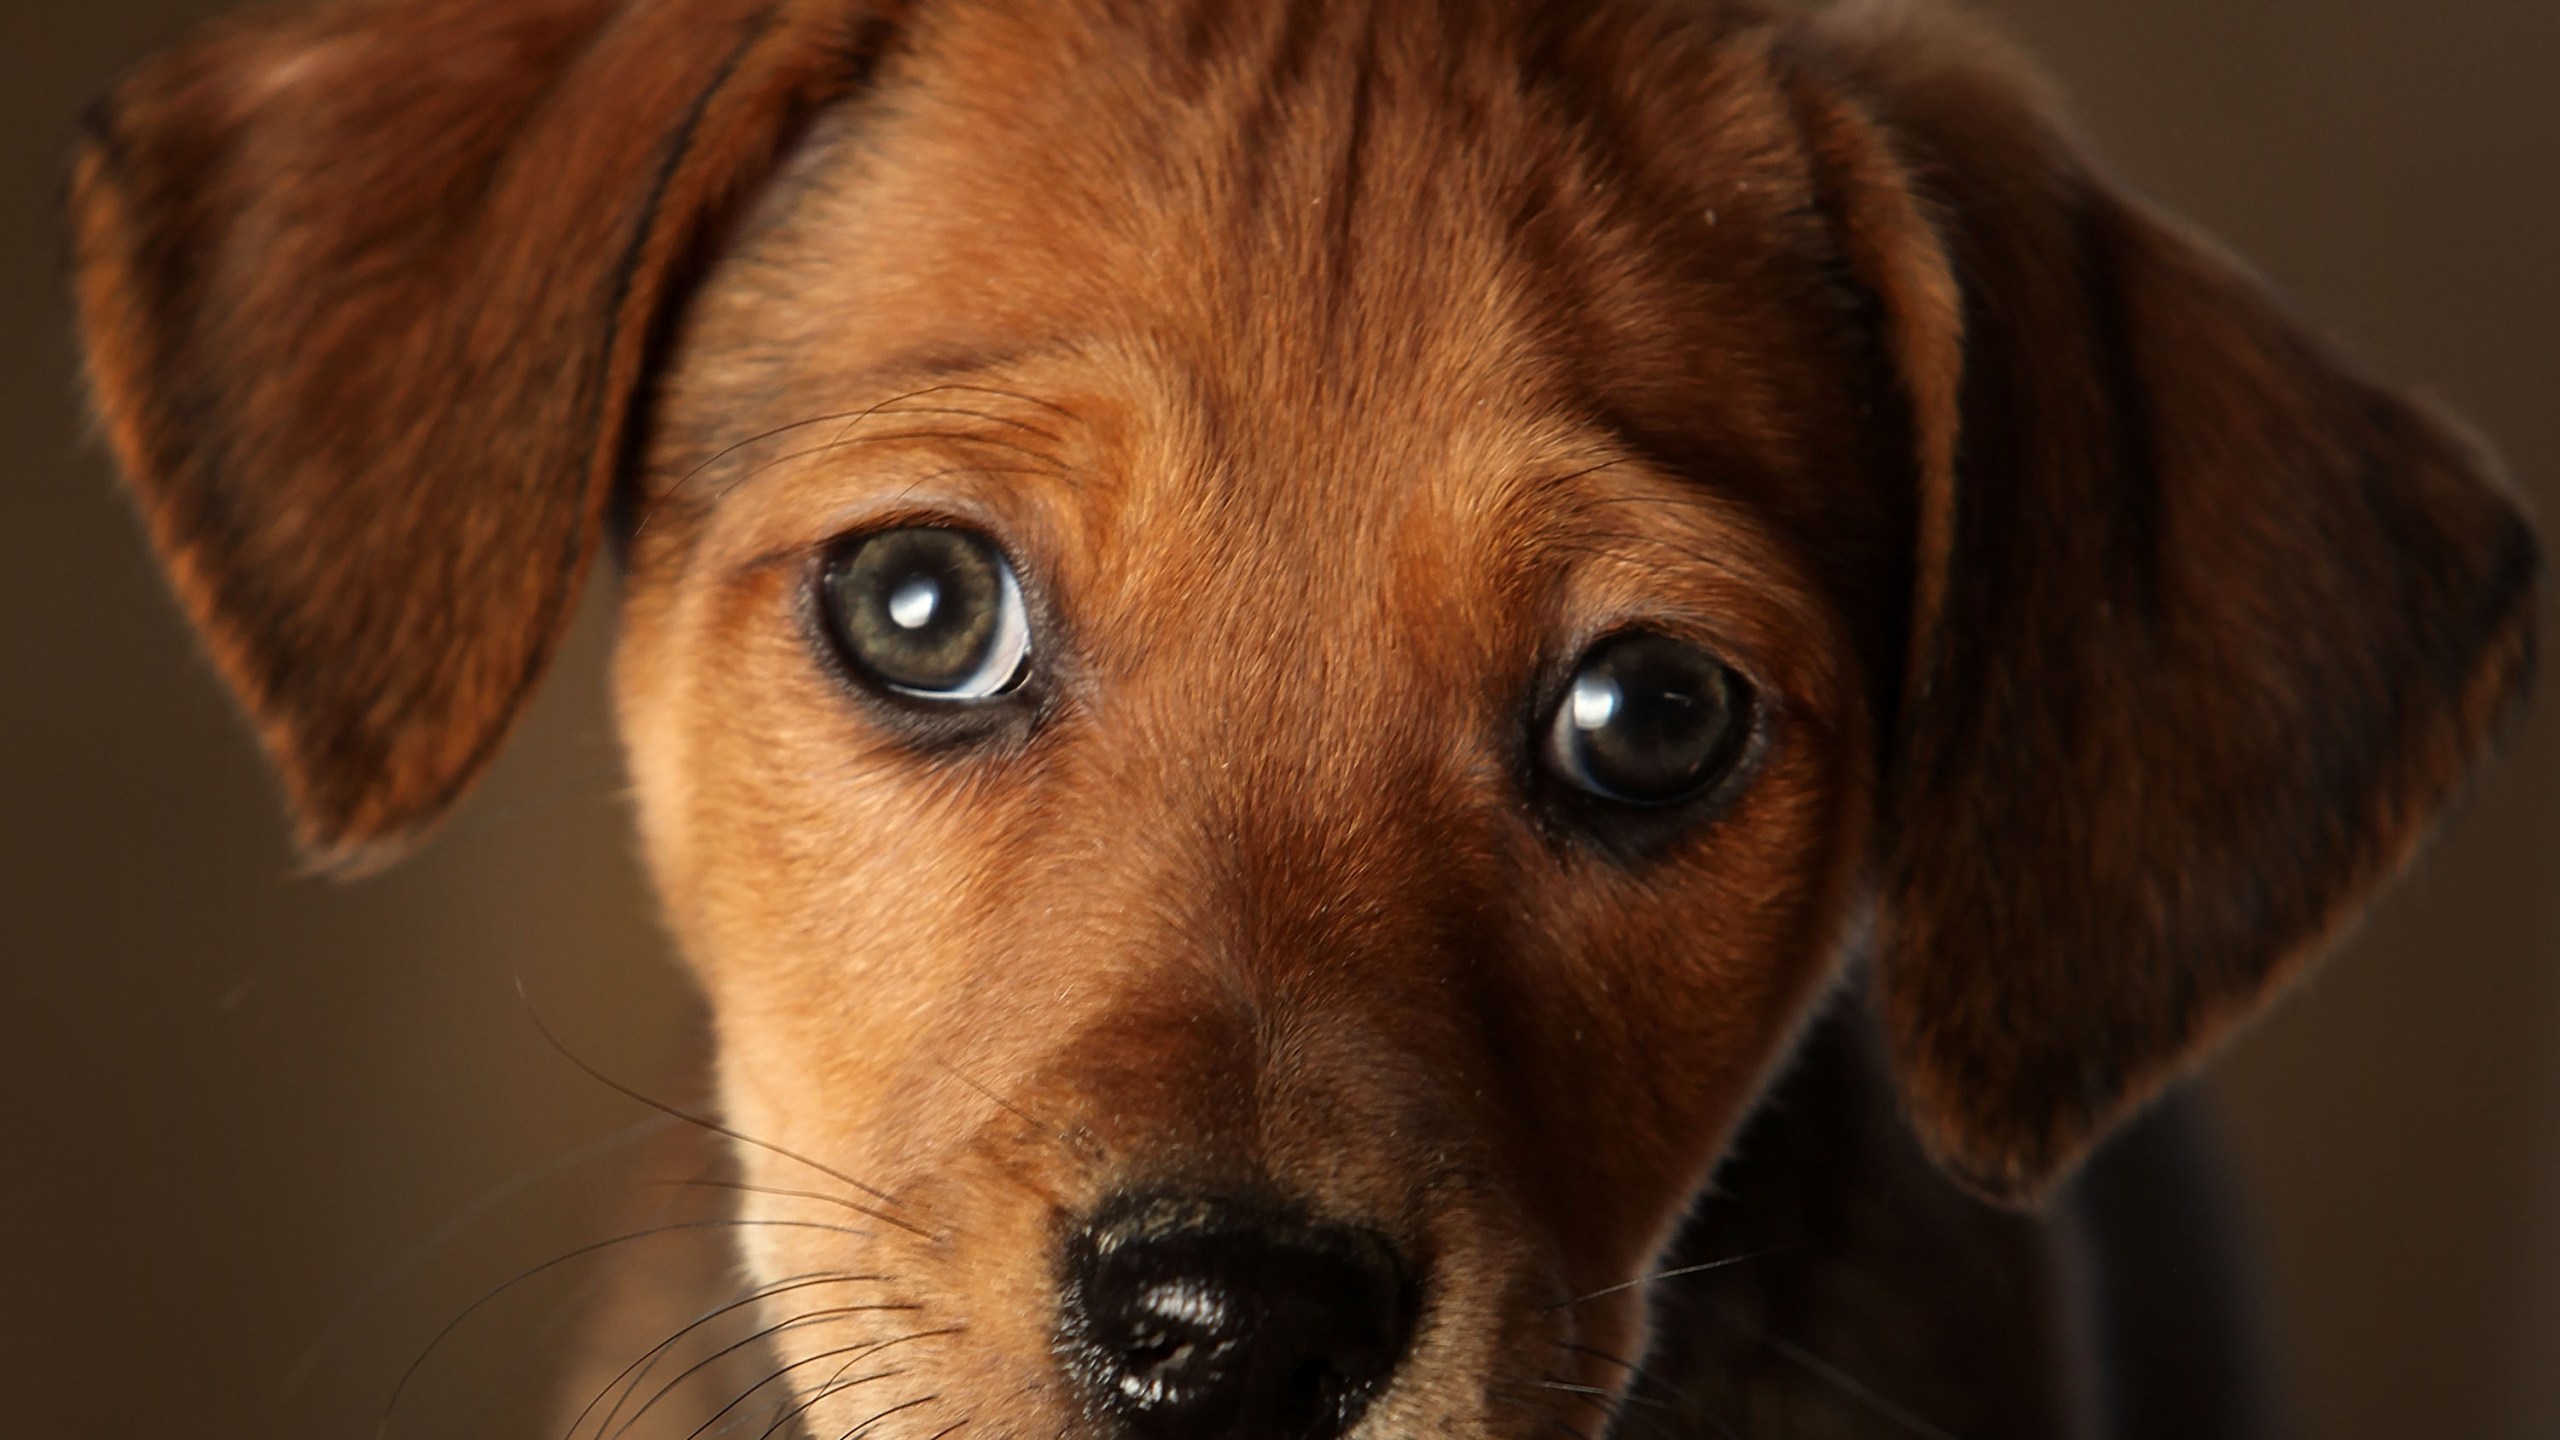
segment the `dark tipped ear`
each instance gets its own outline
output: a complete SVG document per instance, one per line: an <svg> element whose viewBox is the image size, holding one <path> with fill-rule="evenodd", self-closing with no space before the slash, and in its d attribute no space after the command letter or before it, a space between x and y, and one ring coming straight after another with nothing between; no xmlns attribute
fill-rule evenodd
<svg viewBox="0 0 2560 1440"><path fill-rule="evenodd" d="M707 229L767 166L798 116L852 83L878 41L875 5L777 0L359 0L250 14L140 68L102 106L77 159L72 205L79 310L98 410L176 589L261 731L317 859L345 868L386 856L435 818L484 766L533 686L572 610L620 464L652 343Z"/></svg>
<svg viewBox="0 0 2560 1440"><path fill-rule="evenodd" d="M1839 192L1853 251L1883 301L1921 445L1919 594L1887 804L1876 980L1909 1111L1943 1163L1981 1189L2010 1198L2039 1194L2108 1128L2267 998L2413 850L2527 685L2538 557L2530 532L2485 455L2437 414L2369 383L2293 322L2234 264L2110 184L2052 118L2032 77L1981 36L1899 7L1855 6L1816 22L1805 79L1816 151Z"/></svg>

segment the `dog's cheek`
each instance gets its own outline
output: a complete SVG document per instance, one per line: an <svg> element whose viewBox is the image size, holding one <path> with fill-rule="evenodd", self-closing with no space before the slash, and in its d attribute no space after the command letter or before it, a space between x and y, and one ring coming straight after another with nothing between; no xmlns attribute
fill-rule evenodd
<svg viewBox="0 0 2560 1440"><path fill-rule="evenodd" d="M895 1055L901 1022L939 982L974 881L986 872L975 853L988 828L973 811L989 798L949 765L924 760L895 743L825 667L796 620L795 572L782 565L722 583L636 574L617 668L619 711L645 853L678 944L712 1000L732 1064L744 1061L797 1076L772 1088L802 1092L774 1108L790 1118L865 1078L867 1057Z"/></svg>
<svg viewBox="0 0 2560 1440"><path fill-rule="evenodd" d="M1855 749L1813 732L1795 735L1770 755L1749 791L1693 843L1647 870L1599 869L1547 890L1535 923L1549 945L1546 961L1513 979L1516 1013L1543 1018L1510 1040L1524 1061L1519 1103L1537 1153L1577 1158L1554 1166L1559 1227L1576 1273L1594 1288L1644 1271L1672 1233L1840 963L1868 804Z"/></svg>
<svg viewBox="0 0 2560 1440"><path fill-rule="evenodd" d="M641 857L669 923L690 910L688 878L694 870L685 753L684 679L693 663L675 625L681 597L662 564L649 564L637 548L627 559L612 676L615 719Z"/></svg>

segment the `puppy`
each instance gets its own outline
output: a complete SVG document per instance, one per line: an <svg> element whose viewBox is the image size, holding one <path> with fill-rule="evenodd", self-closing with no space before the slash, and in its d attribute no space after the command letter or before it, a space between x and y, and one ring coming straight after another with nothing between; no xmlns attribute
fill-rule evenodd
<svg viewBox="0 0 2560 1440"><path fill-rule="evenodd" d="M350 873L390 861L455 802L507 733L608 538L625 577L617 701L648 866L716 1018L718 1096L747 1206L742 1265L776 1353L773 1421L827 1437L1591 1436L1615 1420L1687 1434L2138 1434L2154 1415L2129 1283L2073 1287L2066 1231L2107 1206L2074 1188L2055 1227L1970 1198L2030 1204L2285 982L2409 856L2525 688L2537 553L2488 460L2443 419L2358 377L2227 260L2113 184L2014 58L1959 21L1883 6L1788 12L1714 0L1041 0L365 0L250 13L139 69L99 112L76 169L76 281L98 411L176 588L266 741L317 862ZM2151 1434L2238 1428L2236 1399Z"/></svg>

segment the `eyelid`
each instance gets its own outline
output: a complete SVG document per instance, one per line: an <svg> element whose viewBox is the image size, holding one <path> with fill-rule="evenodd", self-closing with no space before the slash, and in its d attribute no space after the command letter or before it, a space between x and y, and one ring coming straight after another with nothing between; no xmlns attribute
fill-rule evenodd
<svg viewBox="0 0 2560 1440"><path fill-rule="evenodd" d="M1026 590L1041 590L1033 571L1021 563L1024 552L1047 553L1052 521L1034 495L996 487L998 479L979 467L948 467L902 479L893 473L812 489L804 503L754 519L708 543L698 563L721 576L742 580L777 567L798 568L820 560L859 536L903 528L951 528L984 537L1026 577Z"/></svg>

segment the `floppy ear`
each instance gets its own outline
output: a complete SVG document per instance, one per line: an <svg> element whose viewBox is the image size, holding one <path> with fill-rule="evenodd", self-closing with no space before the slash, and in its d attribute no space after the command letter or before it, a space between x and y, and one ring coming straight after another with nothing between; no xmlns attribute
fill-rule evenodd
<svg viewBox="0 0 2560 1440"><path fill-rule="evenodd" d="M77 158L71 205L78 305L96 403L161 559L281 771L306 844L321 863L350 869L386 858L449 805L491 758L567 623L628 446L651 352L705 238L809 109L852 85L881 40L877 5L838 0L361 0L255 13L213 28L127 77L98 112Z"/></svg>
<svg viewBox="0 0 2560 1440"><path fill-rule="evenodd" d="M1971 32L1899 7L1855 6L1815 21L1806 109L1858 265L1881 300L1919 443L1919 590L1885 810L1876 983L1908 1110L1944 1165L1992 1195L2030 1199L2299 968L2408 857L2527 686L2538 556L2528 528L2482 452L2437 414L2369 383L2295 323L2236 265L2111 184L2053 118L2036 83L2007 52Z"/></svg>

